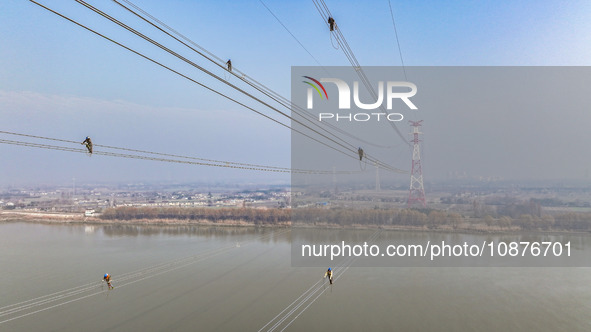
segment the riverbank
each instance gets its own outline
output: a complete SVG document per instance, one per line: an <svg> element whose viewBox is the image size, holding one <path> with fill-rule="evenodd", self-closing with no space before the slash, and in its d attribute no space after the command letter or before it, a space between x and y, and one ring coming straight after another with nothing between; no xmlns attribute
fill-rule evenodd
<svg viewBox="0 0 591 332"><path fill-rule="evenodd" d="M59 224L117 225L176 226L206 226L283 228L292 226L291 221L274 224L256 224L242 220L222 220L215 222L208 220L166 219L135 219L131 220L115 219L102 219L97 216L88 217L80 213L57 213L30 211L0 211L0 222L23 222ZM424 226L396 225L368 225L354 224L346 226L328 223L316 223L312 224L298 224L293 226L297 228L320 229L334 229L365 230L378 229L392 231L400 231L450 233L481 234L590 234L585 231L559 230L523 230L516 227L508 228L501 228L494 226L488 226L484 224L461 224L454 227L450 225L441 225L435 228Z"/></svg>
<svg viewBox="0 0 591 332"><path fill-rule="evenodd" d="M257 225L241 220L226 220L217 222L213 222L208 220L166 219L136 219L132 220L112 219L102 219L96 216L91 217L85 216L80 213L56 213L25 211L0 211L0 222L26 222L76 224L90 224L113 225L160 225L175 226L194 225L250 227L287 227L291 226L291 222L277 224L275 225Z"/></svg>

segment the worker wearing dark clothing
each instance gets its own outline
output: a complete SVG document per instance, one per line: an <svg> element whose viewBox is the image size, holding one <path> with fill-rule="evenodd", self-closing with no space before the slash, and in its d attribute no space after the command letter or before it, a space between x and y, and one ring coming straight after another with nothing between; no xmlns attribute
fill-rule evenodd
<svg viewBox="0 0 591 332"><path fill-rule="evenodd" d="M330 31L334 31L335 24L335 20L331 17L329 17L328 20L329 27Z"/></svg>
<svg viewBox="0 0 591 332"><path fill-rule="evenodd" d="M87 148L89 153L92 154L93 152L93 145L91 140L90 137L87 136L83 142L80 144L86 145Z"/></svg>

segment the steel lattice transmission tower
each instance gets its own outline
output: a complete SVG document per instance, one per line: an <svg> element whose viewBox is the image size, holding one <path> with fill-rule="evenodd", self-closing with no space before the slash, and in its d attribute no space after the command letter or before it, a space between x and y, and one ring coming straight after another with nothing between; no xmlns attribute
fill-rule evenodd
<svg viewBox="0 0 591 332"><path fill-rule="evenodd" d="M423 120L418 121L409 121L413 129L412 134L414 139L410 140L413 144L412 167L410 177L410 188L408 200L408 207L411 207L415 203L420 203L424 207L426 207L425 195L424 190L421 162L420 145L419 134L422 134L420 130Z"/></svg>

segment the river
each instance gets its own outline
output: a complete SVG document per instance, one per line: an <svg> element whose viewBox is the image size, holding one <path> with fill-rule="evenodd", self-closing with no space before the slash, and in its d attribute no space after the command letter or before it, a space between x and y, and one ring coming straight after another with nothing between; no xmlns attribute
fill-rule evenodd
<svg viewBox="0 0 591 332"><path fill-rule="evenodd" d="M591 324L591 269L583 267L560 268L556 267L357 267L335 267L334 284L330 286L323 277L324 267L291 267L292 230L286 229L259 229L242 227L166 226L143 226L44 224L11 222L0 224L0 268L4 283L0 290L0 331L282 331L468 331L590 331ZM115 289L108 291L101 279L106 271L112 275ZM387 239L408 238L408 233L388 232ZM365 237L369 231L348 231L351 238Z"/></svg>

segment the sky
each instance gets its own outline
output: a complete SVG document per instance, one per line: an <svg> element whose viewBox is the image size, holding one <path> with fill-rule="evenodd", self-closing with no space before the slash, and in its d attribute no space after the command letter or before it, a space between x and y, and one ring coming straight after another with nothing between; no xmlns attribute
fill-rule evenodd
<svg viewBox="0 0 591 332"><path fill-rule="evenodd" d="M291 131L105 40L28 1L7 0L0 4L0 130L82 142L87 134L98 144L213 159L286 167L291 163ZM401 50L405 66L588 66L591 58L591 4L587 1L392 1ZM591 158L583 143L589 139L586 128L591 120L585 110L576 108L558 118L533 116L528 112L509 114L503 119L495 118L493 131L489 114L434 113L434 109L424 110L424 147L423 151L425 180L445 179L450 173L532 180L586 179ZM342 50L332 47L330 34L312 1L264 1L315 58L310 56L283 28L259 1L160 1L134 0L136 4L222 59L232 59L233 66L286 97L290 96L292 66L317 66L348 66ZM160 181L217 183L228 182L289 183L289 175L98 156L87 157L82 154L0 144L0 185L71 183L73 177L78 183ZM387 0L373 1L325 1L362 66L401 66ZM46 5L201 82L277 119L281 117L115 25L74 1L41 1ZM240 82L133 16L111 1L87 1L235 84ZM393 157L388 160L394 167L409 170L412 156L393 132ZM537 154L527 158L515 150L518 144L529 144ZM15 136L1 135L0 139L24 140ZM411 131L406 122L399 125L403 132ZM409 175L398 175L397 180L404 181ZM573 146L571 136L576 136L578 143Z"/></svg>

